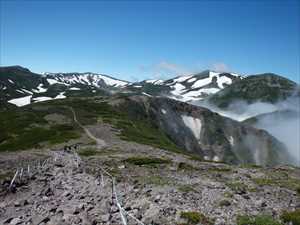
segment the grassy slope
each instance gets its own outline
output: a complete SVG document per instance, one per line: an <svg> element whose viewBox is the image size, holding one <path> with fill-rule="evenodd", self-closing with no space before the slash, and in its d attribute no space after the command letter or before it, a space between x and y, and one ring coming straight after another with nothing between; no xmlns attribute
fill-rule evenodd
<svg viewBox="0 0 300 225"><path fill-rule="evenodd" d="M132 141L177 152L182 152L166 135L151 123L150 119L146 117L136 118L130 116L128 112L111 106L106 102L95 102L95 99L77 98L70 98L62 100L51 101L34 104L25 107L9 110L0 111L0 151L12 151L33 148L39 148L45 141L48 144L62 143L70 139L79 137L80 129L75 123L57 125L49 123L44 117L49 114L55 113L64 115L72 120L72 115L70 111L66 106L74 108L81 123L85 125L94 124L100 120L111 124L115 127L121 130L120 136L123 140Z"/></svg>
<svg viewBox="0 0 300 225"><path fill-rule="evenodd" d="M40 103L41 104L33 105L26 107L2 111L0 113L0 151L11 151L27 149L32 148L39 148L43 142L48 142L48 144L52 144L64 142L70 139L74 138L78 138L80 136L75 124L51 124L44 119L47 114L56 113L68 115L68 110L62 107L51 107L51 105ZM48 106L38 108L37 106Z"/></svg>

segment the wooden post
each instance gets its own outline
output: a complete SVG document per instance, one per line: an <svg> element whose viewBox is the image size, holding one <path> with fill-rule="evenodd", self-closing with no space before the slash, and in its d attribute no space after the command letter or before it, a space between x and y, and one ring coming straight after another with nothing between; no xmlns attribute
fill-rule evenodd
<svg viewBox="0 0 300 225"><path fill-rule="evenodd" d="M11 189L16 178L18 174L18 168L12 180L11 181L10 186L9 184L9 189Z"/></svg>

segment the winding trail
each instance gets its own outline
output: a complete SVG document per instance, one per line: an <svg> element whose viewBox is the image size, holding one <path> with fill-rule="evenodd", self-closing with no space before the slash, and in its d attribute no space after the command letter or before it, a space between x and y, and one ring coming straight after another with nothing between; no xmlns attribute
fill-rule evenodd
<svg viewBox="0 0 300 225"><path fill-rule="evenodd" d="M105 141L96 137L85 127L78 121L76 115L75 111L71 106L70 109L72 111L73 115L74 122L78 124L78 126L82 128L87 135L89 137L96 142L96 144L98 148L102 148L106 146L106 145Z"/></svg>

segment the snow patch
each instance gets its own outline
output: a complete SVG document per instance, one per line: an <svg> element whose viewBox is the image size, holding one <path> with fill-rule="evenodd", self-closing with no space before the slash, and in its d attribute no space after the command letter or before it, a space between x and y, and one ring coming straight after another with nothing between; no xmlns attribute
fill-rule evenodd
<svg viewBox="0 0 300 225"><path fill-rule="evenodd" d="M31 99L35 102L41 102L50 100L54 100L52 99L54 98L48 97L40 96L42 97L38 97Z"/></svg>
<svg viewBox="0 0 300 225"><path fill-rule="evenodd" d="M73 87L69 88L69 90L81 90L81 89L76 87Z"/></svg>
<svg viewBox="0 0 300 225"><path fill-rule="evenodd" d="M200 140L200 136L202 124L200 119L199 118L195 118L190 116L182 115L182 119L184 123L193 133L197 140Z"/></svg>
<svg viewBox="0 0 300 225"><path fill-rule="evenodd" d="M175 83L177 84L171 86L174 90L171 91L172 94L176 95L180 95L185 88L185 86L179 83Z"/></svg>
<svg viewBox="0 0 300 225"><path fill-rule="evenodd" d="M18 92L24 94L24 92L20 90L15 90Z"/></svg>
<svg viewBox="0 0 300 225"><path fill-rule="evenodd" d="M30 91L25 89L21 89L22 91L27 93L30 94L34 94Z"/></svg>
<svg viewBox="0 0 300 225"><path fill-rule="evenodd" d="M161 111L163 114L167 114L167 111L165 109L161 109Z"/></svg>
<svg viewBox="0 0 300 225"><path fill-rule="evenodd" d="M56 84L60 84L67 85L67 86L69 85L62 82L60 82L54 79L48 78L46 79L49 84L51 85Z"/></svg>
<svg viewBox="0 0 300 225"><path fill-rule="evenodd" d="M197 80L196 78L192 78L190 79L186 82L191 83Z"/></svg>
<svg viewBox="0 0 300 225"><path fill-rule="evenodd" d="M174 83L177 82L183 82L191 78L193 76L191 75L187 76L181 76L175 79L174 78Z"/></svg>
<svg viewBox="0 0 300 225"><path fill-rule="evenodd" d="M141 93L149 97L153 97L151 95L144 92Z"/></svg>
<svg viewBox="0 0 300 225"><path fill-rule="evenodd" d="M39 84L37 88L38 89L34 89L32 90L36 93L43 93L47 91L47 89L42 87L43 85L44 84Z"/></svg>
<svg viewBox="0 0 300 225"><path fill-rule="evenodd" d="M222 89L224 88L224 84L230 85L231 83L232 85L232 79L226 76L220 76L219 78L218 76L217 82L219 87Z"/></svg>
<svg viewBox="0 0 300 225"><path fill-rule="evenodd" d="M231 146L234 146L234 140L233 136L230 136L229 138L229 142Z"/></svg>
<svg viewBox="0 0 300 225"><path fill-rule="evenodd" d="M53 99L62 99L66 98L65 94L64 96L65 92L62 92Z"/></svg>
<svg viewBox="0 0 300 225"><path fill-rule="evenodd" d="M215 155L212 160L212 161L217 162L221 161L220 160L220 158L216 155Z"/></svg>
<svg viewBox="0 0 300 225"><path fill-rule="evenodd" d="M27 96L23 97L22 97L9 100L8 102L15 105L19 107L27 105L31 103L31 99L32 95Z"/></svg>

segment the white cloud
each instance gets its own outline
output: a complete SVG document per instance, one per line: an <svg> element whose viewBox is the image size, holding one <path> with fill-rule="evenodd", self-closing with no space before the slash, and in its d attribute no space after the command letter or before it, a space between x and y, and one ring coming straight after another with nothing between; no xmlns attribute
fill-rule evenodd
<svg viewBox="0 0 300 225"><path fill-rule="evenodd" d="M149 65L141 65L139 68L140 71L145 74L148 79L165 79L172 78L178 76L182 76L186 75L195 74L207 69L213 70L217 72L232 72L232 71L228 65L222 62L209 63L204 66L204 64L202 63L197 63L188 67L167 61L163 60L155 64Z"/></svg>
<svg viewBox="0 0 300 225"><path fill-rule="evenodd" d="M210 69L215 71L218 72L231 72L231 68L230 70L229 66L222 62L215 62L217 63L213 63L210 67Z"/></svg>
<svg viewBox="0 0 300 225"><path fill-rule="evenodd" d="M188 68L187 70L184 66L166 61L161 61L161 62L147 66L143 65L140 66L140 70L145 73L150 74L151 78L158 79L165 79L170 77L185 75L193 73Z"/></svg>

